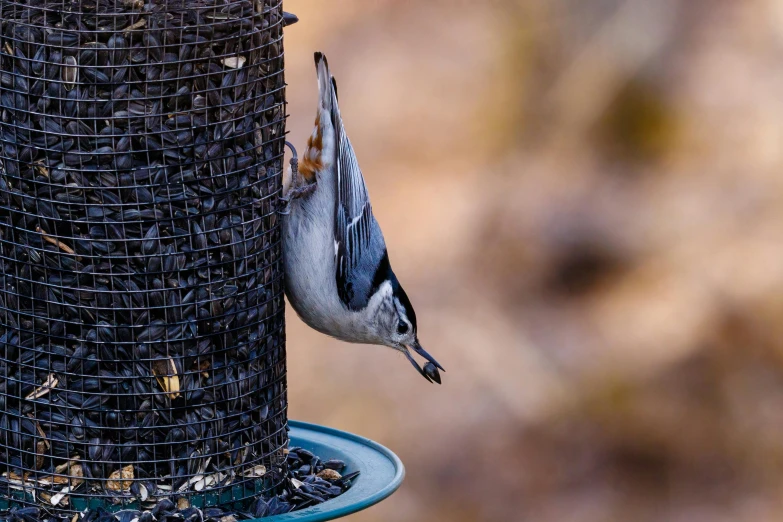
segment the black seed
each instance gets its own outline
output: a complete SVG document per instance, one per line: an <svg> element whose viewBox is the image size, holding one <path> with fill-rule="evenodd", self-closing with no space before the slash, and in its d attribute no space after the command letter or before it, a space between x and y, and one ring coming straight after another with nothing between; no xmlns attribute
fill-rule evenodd
<svg viewBox="0 0 783 522"><path fill-rule="evenodd" d="M330 459L323 463L324 467L330 469L338 471L342 471L345 467L345 463L343 461L336 459Z"/></svg>
<svg viewBox="0 0 783 522"><path fill-rule="evenodd" d="M423 368L425 376L435 382L439 384L441 383L441 378L438 370L436 366L431 362L427 362Z"/></svg>

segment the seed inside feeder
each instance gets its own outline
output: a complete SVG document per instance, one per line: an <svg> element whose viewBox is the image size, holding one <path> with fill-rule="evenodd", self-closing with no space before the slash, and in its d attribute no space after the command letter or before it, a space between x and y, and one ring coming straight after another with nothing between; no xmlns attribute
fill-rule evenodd
<svg viewBox="0 0 783 522"><path fill-rule="evenodd" d="M160 359L153 361L153 371L160 386L168 395L171 399L175 399L180 396L180 382L175 364L172 358Z"/></svg>
<svg viewBox="0 0 783 522"><path fill-rule="evenodd" d="M237 69L242 68L246 61L246 58L239 56L235 56L233 57L227 57L221 60L221 61L225 66L233 69Z"/></svg>

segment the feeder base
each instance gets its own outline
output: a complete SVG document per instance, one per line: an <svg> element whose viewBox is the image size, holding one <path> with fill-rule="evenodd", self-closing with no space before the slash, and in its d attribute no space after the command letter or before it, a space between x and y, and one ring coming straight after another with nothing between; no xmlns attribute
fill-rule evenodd
<svg viewBox="0 0 783 522"><path fill-rule="evenodd" d="M289 437L291 446L298 446L312 452L322 459L339 459L346 463L345 474L357 471L361 472L346 492L335 498L318 505L281 515L256 519L250 522L318 522L336 519L365 509L385 499L398 489L404 477L405 471L402 462L392 451L369 439L335 429L297 421L289 421L290 430Z"/></svg>

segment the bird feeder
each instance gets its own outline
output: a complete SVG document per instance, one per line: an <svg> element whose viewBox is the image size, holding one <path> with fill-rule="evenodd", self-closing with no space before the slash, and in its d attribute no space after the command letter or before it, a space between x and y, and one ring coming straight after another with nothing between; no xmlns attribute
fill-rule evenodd
<svg viewBox="0 0 783 522"><path fill-rule="evenodd" d="M63 518L97 508L108 511L223 507L240 509L254 499L279 493L289 480L285 455L288 445L283 284L278 216L286 119L282 27L286 24L279 0L0 0L0 511L35 506L50 517ZM366 472L350 495L333 504L337 516L388 495L401 480L402 467L393 455L367 441L310 426L295 425L290 437L315 449L342 455L349 466ZM383 487L372 477L371 454L384 463ZM323 519L327 502L312 516L301 510L285 517Z"/></svg>

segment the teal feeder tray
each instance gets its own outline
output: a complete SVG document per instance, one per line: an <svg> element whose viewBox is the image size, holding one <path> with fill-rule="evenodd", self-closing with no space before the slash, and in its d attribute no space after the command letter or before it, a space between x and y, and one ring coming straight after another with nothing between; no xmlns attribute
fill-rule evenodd
<svg viewBox="0 0 783 522"><path fill-rule="evenodd" d="M401 485L405 472L403 464L393 452L372 440L339 430L297 421L289 421L290 430L289 437L291 446L299 446L312 452L322 459L339 459L346 463L345 474L360 471L349 490L337 497L318 505L281 515L256 519L251 522L315 522L331 520L349 515L372 506L390 496Z"/></svg>
<svg viewBox="0 0 783 522"><path fill-rule="evenodd" d="M360 471L359 475L346 492L335 498L318 505L284 514L251 520L250 522L319 522L343 517L367 508L387 498L398 489L403 480L405 472L402 462L391 450L369 439L335 429L298 421L289 421L289 433L290 445L305 448L324 460L339 459L346 463L344 474ZM102 503L88 505L87 500L81 500L78 509L108 507ZM136 506L112 506L110 510L136 508ZM8 509L8 501L0 499L0 509ZM12 491L16 499L23 500L23 492ZM206 505L218 504L216 498Z"/></svg>

